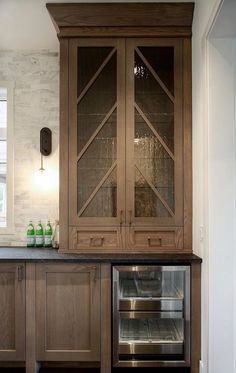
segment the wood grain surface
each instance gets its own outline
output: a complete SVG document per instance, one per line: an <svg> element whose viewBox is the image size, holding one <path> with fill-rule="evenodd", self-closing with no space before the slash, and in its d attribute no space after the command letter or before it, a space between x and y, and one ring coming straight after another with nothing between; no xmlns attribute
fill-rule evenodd
<svg viewBox="0 0 236 373"><path fill-rule="evenodd" d="M46 5L49 12L54 22L57 29L62 27L71 26L75 27L78 26L153 26L191 26L193 15L194 3L183 3L179 4L175 3L156 3L142 4L132 3L100 4L51 4Z"/></svg>

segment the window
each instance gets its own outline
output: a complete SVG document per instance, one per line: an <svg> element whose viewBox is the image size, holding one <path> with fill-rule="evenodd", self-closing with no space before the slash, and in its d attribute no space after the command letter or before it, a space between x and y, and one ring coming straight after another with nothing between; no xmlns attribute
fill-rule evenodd
<svg viewBox="0 0 236 373"><path fill-rule="evenodd" d="M0 233L6 234L13 233L13 164L13 82L4 82L0 81Z"/></svg>

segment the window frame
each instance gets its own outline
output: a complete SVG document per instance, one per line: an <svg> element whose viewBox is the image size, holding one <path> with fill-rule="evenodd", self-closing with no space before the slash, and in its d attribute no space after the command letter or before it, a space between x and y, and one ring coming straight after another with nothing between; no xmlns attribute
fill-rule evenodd
<svg viewBox="0 0 236 373"><path fill-rule="evenodd" d="M6 197L7 195L6 204L6 227L0 227L0 235L9 234L14 234L14 136L14 87L15 85L13 81L0 81L0 87L7 89L7 160L6 169L7 167L6 176Z"/></svg>

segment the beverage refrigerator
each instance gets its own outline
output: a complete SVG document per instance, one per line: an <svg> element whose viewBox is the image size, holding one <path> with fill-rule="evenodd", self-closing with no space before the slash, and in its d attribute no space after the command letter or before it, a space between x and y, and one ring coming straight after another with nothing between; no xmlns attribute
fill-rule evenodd
<svg viewBox="0 0 236 373"><path fill-rule="evenodd" d="M113 266L113 366L128 367L185 366L190 366L190 266L172 266L168 265L154 266L128 266Z"/></svg>

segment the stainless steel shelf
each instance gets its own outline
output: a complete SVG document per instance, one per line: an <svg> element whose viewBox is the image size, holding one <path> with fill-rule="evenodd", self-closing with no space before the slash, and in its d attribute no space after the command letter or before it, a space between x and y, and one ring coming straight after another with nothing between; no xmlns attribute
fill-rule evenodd
<svg viewBox="0 0 236 373"><path fill-rule="evenodd" d="M184 349L183 342L176 344L175 343L161 344L142 344L132 343L120 344L119 347L118 351L119 355L163 355L163 357L166 355L182 355L184 351ZM138 365L141 366L141 364Z"/></svg>
<svg viewBox="0 0 236 373"><path fill-rule="evenodd" d="M183 309L183 299L177 299L167 298L163 299L159 298L131 298L129 299L120 299L119 304L119 311L182 311Z"/></svg>
<svg viewBox="0 0 236 373"><path fill-rule="evenodd" d="M153 310L162 311L183 311L183 297L178 290L169 284L156 279L151 280L141 279L136 279L120 279L120 285L119 308L120 311L126 311L130 310L137 311L155 311Z"/></svg>
<svg viewBox="0 0 236 373"><path fill-rule="evenodd" d="M149 279L151 280L133 278L135 279L120 279L120 299L135 298L156 298L161 299L165 298L178 299L183 299L183 296L179 292L176 287L173 287L172 285L157 279Z"/></svg>
<svg viewBox="0 0 236 373"><path fill-rule="evenodd" d="M178 330L176 323L173 319L144 319L120 319L120 336L119 343L132 343L136 344L139 343L143 344L158 343L183 343L183 339Z"/></svg>
<svg viewBox="0 0 236 373"><path fill-rule="evenodd" d="M123 319L120 324L119 354L143 355L148 354L148 355L157 354L182 354L184 346L183 339L179 333L174 320L166 319L129 319L131 320Z"/></svg>

